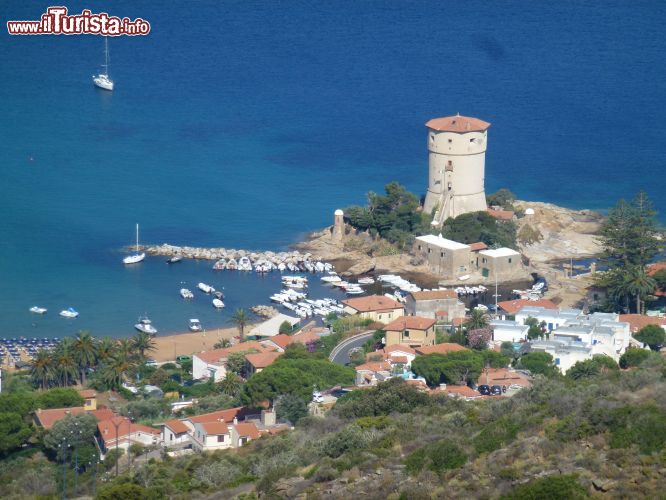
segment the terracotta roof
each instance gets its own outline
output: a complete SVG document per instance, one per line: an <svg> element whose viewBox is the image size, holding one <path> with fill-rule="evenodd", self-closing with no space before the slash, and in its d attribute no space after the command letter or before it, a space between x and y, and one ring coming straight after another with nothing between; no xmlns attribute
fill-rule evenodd
<svg viewBox="0 0 666 500"><path fill-rule="evenodd" d="M285 334L278 334L278 335L271 337L265 341L266 343L271 342L278 346L282 349L285 349L289 345L295 341L292 336Z"/></svg>
<svg viewBox="0 0 666 500"><path fill-rule="evenodd" d="M473 251L478 251L483 250L488 248L486 244L483 242L477 242L475 243L469 244L470 250Z"/></svg>
<svg viewBox="0 0 666 500"><path fill-rule="evenodd" d="M115 415L111 409L107 408L99 408L99 409L88 412L96 418L98 422L101 421L110 419L114 417Z"/></svg>
<svg viewBox="0 0 666 500"><path fill-rule="evenodd" d="M425 330L432 327L435 323L435 320L431 318L426 318L415 316L403 316L392 321L383 328L386 331L402 331L406 329Z"/></svg>
<svg viewBox="0 0 666 500"><path fill-rule="evenodd" d="M666 326L666 318L662 318L653 316L649 316L636 314L622 314L618 316L620 322L625 322L630 324L630 329L632 333L636 333L641 329L648 325L658 325L663 327Z"/></svg>
<svg viewBox="0 0 666 500"><path fill-rule="evenodd" d="M85 407L72 407L70 408L60 408L43 410L39 409L35 411L35 417L40 426L46 429L51 429L55 423L69 415L77 415L85 413Z"/></svg>
<svg viewBox="0 0 666 500"><path fill-rule="evenodd" d="M434 290L430 291L411 292L412 297L416 300L423 300L446 299L450 299L457 298L457 293L453 290Z"/></svg>
<svg viewBox="0 0 666 500"><path fill-rule="evenodd" d="M387 346L382 350L388 354L395 352L401 352L416 355L416 351L408 345L400 344L392 344L394 345Z"/></svg>
<svg viewBox="0 0 666 500"><path fill-rule="evenodd" d="M404 364L408 363L408 358L405 356L392 356L391 355L390 360L395 363L400 363Z"/></svg>
<svg viewBox="0 0 666 500"><path fill-rule="evenodd" d="M462 325L466 322L467 318L463 317L452 318L452 325L457 327Z"/></svg>
<svg viewBox="0 0 666 500"><path fill-rule="evenodd" d="M662 261L654 263L648 266L647 275L652 276L661 270L666 269L666 261Z"/></svg>
<svg viewBox="0 0 666 500"><path fill-rule="evenodd" d="M278 352L263 352L261 353L257 353L247 354L245 357L248 362L256 369L262 369L267 367L274 363L282 354Z"/></svg>
<svg viewBox="0 0 666 500"><path fill-rule="evenodd" d="M531 383L526 375L504 368L489 368L487 374L483 371L477 381L478 386L484 384L491 385L504 385L508 386L513 384L525 387L531 386Z"/></svg>
<svg viewBox="0 0 666 500"><path fill-rule="evenodd" d="M88 399L95 398L97 395L96 391L92 389L82 389L84 390L79 390L77 391L80 396L85 399Z"/></svg>
<svg viewBox="0 0 666 500"><path fill-rule="evenodd" d="M425 355L436 353L441 354L447 354L451 352L458 351L467 350L467 348L455 343L443 343L430 346L419 347L415 349L418 354Z"/></svg>
<svg viewBox="0 0 666 500"><path fill-rule="evenodd" d="M116 425L118 439L126 437L132 434L140 432L156 435L160 433L160 431L154 428L139 424L131 423L129 419L125 417L114 417L114 418L98 422L98 430L104 442L115 441L116 437Z"/></svg>
<svg viewBox="0 0 666 500"><path fill-rule="evenodd" d="M523 299L517 299L515 300L498 302L497 305L508 314L515 314L523 308L527 306L532 307L541 307L554 310L558 309L558 306L550 300L546 299L541 299L534 301Z"/></svg>
<svg viewBox="0 0 666 500"><path fill-rule="evenodd" d="M370 371L374 372L383 371L391 371L391 365L385 361L379 361L377 362L369 362L356 366L355 369L357 371Z"/></svg>
<svg viewBox="0 0 666 500"><path fill-rule="evenodd" d="M198 424L203 428L207 435L214 435L227 434L229 431L227 424L223 422L216 421L214 422L203 422Z"/></svg>
<svg viewBox="0 0 666 500"><path fill-rule="evenodd" d="M230 353L253 350L261 352L269 350L256 341L249 341L247 342L239 343L227 348L217 349L196 354L194 355L203 361L210 364L217 363L222 363L227 358Z"/></svg>
<svg viewBox="0 0 666 500"><path fill-rule="evenodd" d="M467 386L447 385L446 389L440 390L448 395L457 397L474 398L481 397L481 394L475 390Z"/></svg>
<svg viewBox="0 0 666 500"><path fill-rule="evenodd" d="M164 423L164 426L169 428L177 434L187 433L189 429L183 422L177 419L173 419L168 421Z"/></svg>
<svg viewBox="0 0 666 500"><path fill-rule="evenodd" d="M234 425L240 437L249 437L252 439L257 439L260 435L258 430L255 424L251 422L245 423L239 423Z"/></svg>
<svg viewBox="0 0 666 500"><path fill-rule="evenodd" d="M316 342L322 339L318 333L330 332L328 329L320 328L312 329L306 331L298 333L292 336L293 341L303 344L307 344L312 342Z"/></svg>
<svg viewBox="0 0 666 500"><path fill-rule="evenodd" d="M397 309L404 309L404 306L400 303L396 301L380 295L369 295L371 296L361 297L344 300L341 303L353 308L359 312L370 312L391 311Z"/></svg>
<svg viewBox="0 0 666 500"><path fill-rule="evenodd" d="M191 423L197 423L217 421L222 420L226 422L231 422L236 417L241 418L250 412L246 407L236 407L230 409L217 411L187 418Z"/></svg>
<svg viewBox="0 0 666 500"><path fill-rule="evenodd" d="M487 212L493 217L499 219L505 220L509 220L513 219L514 215L514 212L509 210L496 210L488 207Z"/></svg>
<svg viewBox="0 0 666 500"><path fill-rule="evenodd" d="M476 118L458 115L454 116L450 116L432 119L426 123L426 127L434 130L441 131L463 133L475 131L484 131L489 128L491 124L482 120Z"/></svg>

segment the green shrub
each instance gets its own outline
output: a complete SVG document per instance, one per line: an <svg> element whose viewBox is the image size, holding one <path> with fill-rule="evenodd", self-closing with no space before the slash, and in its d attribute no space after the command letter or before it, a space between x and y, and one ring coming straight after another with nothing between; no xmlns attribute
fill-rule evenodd
<svg viewBox="0 0 666 500"><path fill-rule="evenodd" d="M640 406L628 406L611 411L611 421L609 425L611 433L610 445L614 448L628 448L635 444L643 454L648 454L659 451L666 445L666 412L653 405L644 405Z"/></svg>
<svg viewBox="0 0 666 500"><path fill-rule="evenodd" d="M404 462L408 473L415 475L426 467L433 472L440 473L445 470L455 469L460 467L466 463L467 457L461 449L449 441L443 440L428 445L415 451L406 458Z"/></svg>
<svg viewBox="0 0 666 500"><path fill-rule="evenodd" d="M494 422L486 425L472 441L475 449L479 454L484 453L491 452L496 450L502 448L514 440L520 428L519 424L508 417L504 417Z"/></svg>
<svg viewBox="0 0 666 500"><path fill-rule="evenodd" d="M563 474L544 477L516 487L511 493L502 496L501 498L507 500L576 500L590 497L585 490L579 483L575 474Z"/></svg>
<svg viewBox="0 0 666 500"><path fill-rule="evenodd" d="M620 358L619 364L621 368L625 369L631 367L638 366L650 356L650 351L644 349L632 348L627 350Z"/></svg>

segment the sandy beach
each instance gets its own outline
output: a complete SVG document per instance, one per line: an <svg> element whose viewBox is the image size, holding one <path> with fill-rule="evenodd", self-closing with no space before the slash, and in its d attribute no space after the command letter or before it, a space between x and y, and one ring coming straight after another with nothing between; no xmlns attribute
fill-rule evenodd
<svg viewBox="0 0 666 500"><path fill-rule="evenodd" d="M197 333L188 332L163 336L156 336L154 339L156 346L156 350L149 355L158 362L173 361L178 355L188 355L212 349L215 343L222 339L231 339L238 335L238 330L234 327L229 328L217 329ZM252 328L249 324L245 329L247 333Z"/></svg>

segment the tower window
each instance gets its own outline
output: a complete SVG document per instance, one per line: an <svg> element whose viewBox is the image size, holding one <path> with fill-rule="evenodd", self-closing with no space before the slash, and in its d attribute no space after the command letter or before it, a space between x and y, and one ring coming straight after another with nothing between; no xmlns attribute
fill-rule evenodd
<svg viewBox="0 0 666 500"><path fill-rule="evenodd" d="M476 141L476 139L474 138L472 138L468 141L471 143L475 143Z"/></svg>
<svg viewBox="0 0 666 500"><path fill-rule="evenodd" d="M448 143L452 143L452 139L450 137L448 140Z"/></svg>

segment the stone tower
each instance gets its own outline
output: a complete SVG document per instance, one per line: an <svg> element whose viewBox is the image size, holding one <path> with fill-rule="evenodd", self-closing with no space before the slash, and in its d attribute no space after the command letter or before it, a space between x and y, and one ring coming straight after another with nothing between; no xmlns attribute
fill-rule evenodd
<svg viewBox="0 0 666 500"><path fill-rule="evenodd" d="M487 143L487 131L491 124L479 119L457 115L441 118L435 118L426 123L428 131L429 173L429 183L424 206L424 211L429 214L435 211L432 226L441 226L446 219L470 212L487 210L484 185L485 167L485 155Z"/></svg>
<svg viewBox="0 0 666 500"><path fill-rule="evenodd" d="M334 213L334 222L332 236L333 240L340 241L343 239L344 233L344 214L341 209L337 209Z"/></svg>

